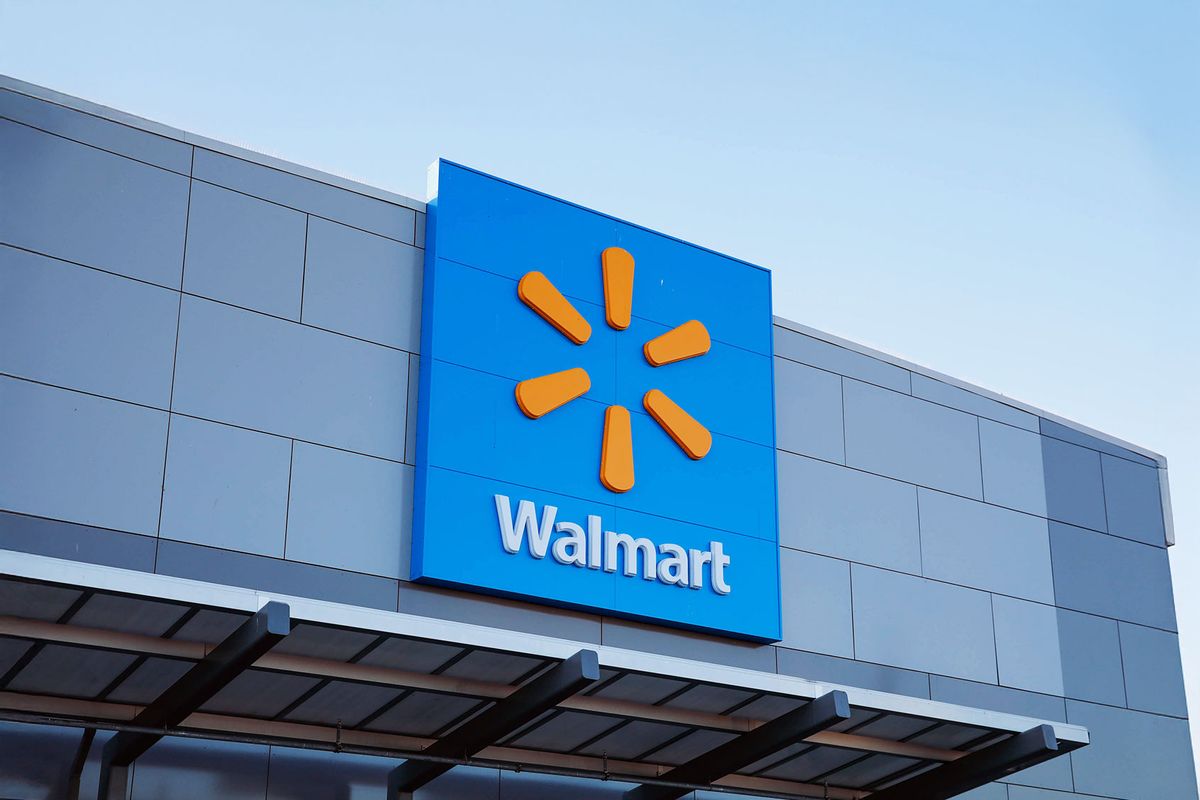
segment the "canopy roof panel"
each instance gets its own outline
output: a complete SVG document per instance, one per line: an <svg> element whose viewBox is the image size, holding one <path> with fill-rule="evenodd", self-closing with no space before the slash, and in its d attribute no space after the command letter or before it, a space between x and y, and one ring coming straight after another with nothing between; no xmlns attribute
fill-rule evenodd
<svg viewBox="0 0 1200 800"><path fill-rule="evenodd" d="M397 790L411 790L458 763L626 780L642 784L638 797L672 797L696 787L767 796L845 798L946 797L1086 744L1089 734L1078 726L774 674L410 615L354 607L16 553L0 553L0 717L147 733L270 742L293 746L343 750L410 760L396 775ZM230 667L228 652L269 610L291 626ZM197 681L213 668L226 670L212 688Z"/></svg>

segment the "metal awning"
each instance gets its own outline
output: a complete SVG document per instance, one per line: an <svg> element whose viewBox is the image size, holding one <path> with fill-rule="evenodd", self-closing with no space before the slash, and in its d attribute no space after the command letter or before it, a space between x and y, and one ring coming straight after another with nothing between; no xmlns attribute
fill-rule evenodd
<svg viewBox="0 0 1200 800"><path fill-rule="evenodd" d="M1078 726L778 675L565 640L10 552L0 552L0 719L123 731L106 746L103 760L111 793L123 787L124 768L164 735L223 739L369 754L396 760L390 793L404 796L460 763L639 783L627 796L638 799L678 797L696 787L758 796L889 800L946 798L1088 743L1088 731Z"/></svg>

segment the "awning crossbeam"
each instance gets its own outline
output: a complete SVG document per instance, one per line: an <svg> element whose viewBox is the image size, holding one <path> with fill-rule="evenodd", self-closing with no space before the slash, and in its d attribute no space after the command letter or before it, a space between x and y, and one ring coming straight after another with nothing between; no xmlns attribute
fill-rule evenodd
<svg viewBox="0 0 1200 800"><path fill-rule="evenodd" d="M286 636L291 630L290 609L285 603L269 601L133 718L133 724L149 729L162 729L164 733L122 731L111 738L104 747L100 767L98 797L102 800L124 800L128 795L129 766L163 737L167 728L178 725Z"/></svg>
<svg viewBox="0 0 1200 800"><path fill-rule="evenodd" d="M1040 725L968 754L957 760L906 779L871 794L871 800L948 800L973 789L1050 759L1073 747L1061 748L1052 727L1048 725Z"/></svg>
<svg viewBox="0 0 1200 800"><path fill-rule="evenodd" d="M0 719L117 730L104 755L104 800L121 794L134 760L166 735L368 754L393 761L391 796L413 792L459 764L629 782L631 800L674 798L695 789L778 797L842 800L944 799L1087 744L1088 732L1079 726L889 693L446 620L326 603L20 554L8 554L0 572L0 643L13 664L0 695ZM82 658L98 667L86 675L75 667ZM296 626L285 646L272 648Z"/></svg>
<svg viewBox="0 0 1200 800"><path fill-rule="evenodd" d="M788 746L849 719L851 712L847 693L836 690L819 697L800 707L731 740L669 771L663 776L664 780L686 784L710 784L775 753ZM675 800L689 792L670 786L644 784L625 793L625 800Z"/></svg>
<svg viewBox="0 0 1200 800"><path fill-rule="evenodd" d="M431 756L467 758L492 745L531 722L541 714L554 708L562 701L600 679L598 654L591 650L582 650L558 664L485 710L465 724L459 726L430 745L426 752ZM412 758L392 770L388 780L388 798L411 798L413 792L452 768L452 764Z"/></svg>

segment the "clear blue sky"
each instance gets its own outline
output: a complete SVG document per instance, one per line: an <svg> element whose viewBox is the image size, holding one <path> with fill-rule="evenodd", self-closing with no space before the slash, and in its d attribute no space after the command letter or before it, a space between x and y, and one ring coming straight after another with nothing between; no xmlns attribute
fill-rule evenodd
<svg viewBox="0 0 1200 800"><path fill-rule="evenodd" d="M1183 0L791 3L337 3L69 4L0 0L0 72L181 127L423 198L425 165L442 155L773 268L776 313L886 350L1091 425L1168 455L1179 544L1172 555L1192 709L1200 711L1200 323L1200 4Z"/></svg>

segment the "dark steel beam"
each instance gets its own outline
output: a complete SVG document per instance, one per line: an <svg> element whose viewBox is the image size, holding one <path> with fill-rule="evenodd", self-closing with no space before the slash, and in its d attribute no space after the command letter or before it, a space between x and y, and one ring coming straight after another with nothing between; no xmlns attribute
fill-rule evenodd
<svg viewBox="0 0 1200 800"><path fill-rule="evenodd" d="M130 723L139 727L161 729L177 726L286 636L291 630L290 609L285 603L268 602L137 715ZM98 797L102 800L123 800L127 796L129 767L136 759L161 739L164 734L142 732L122 731L110 739L102 751Z"/></svg>
<svg viewBox="0 0 1200 800"><path fill-rule="evenodd" d="M1061 749L1051 725L1041 725L997 743L972 752L957 759L871 794L869 800L945 800L1054 757L1067 750Z"/></svg>
<svg viewBox="0 0 1200 800"><path fill-rule="evenodd" d="M761 725L659 776L665 781L688 785L709 785L718 780L851 717L848 697L845 692L835 690L813 700L807 704ZM690 790L671 786L644 784L625 793L624 800L674 800L688 794Z"/></svg>
<svg viewBox="0 0 1200 800"><path fill-rule="evenodd" d="M86 764L86 760L96 733L95 728L85 728L83 733L70 769L68 781L67 800L79 800L80 787L82 772Z"/></svg>
<svg viewBox="0 0 1200 800"><path fill-rule="evenodd" d="M491 707L430 745L422 753L437 758L467 758L494 744L599 679L598 655L595 651L582 650L497 702ZM411 758L392 770L388 782L389 799L406 796L453 768L453 764Z"/></svg>

